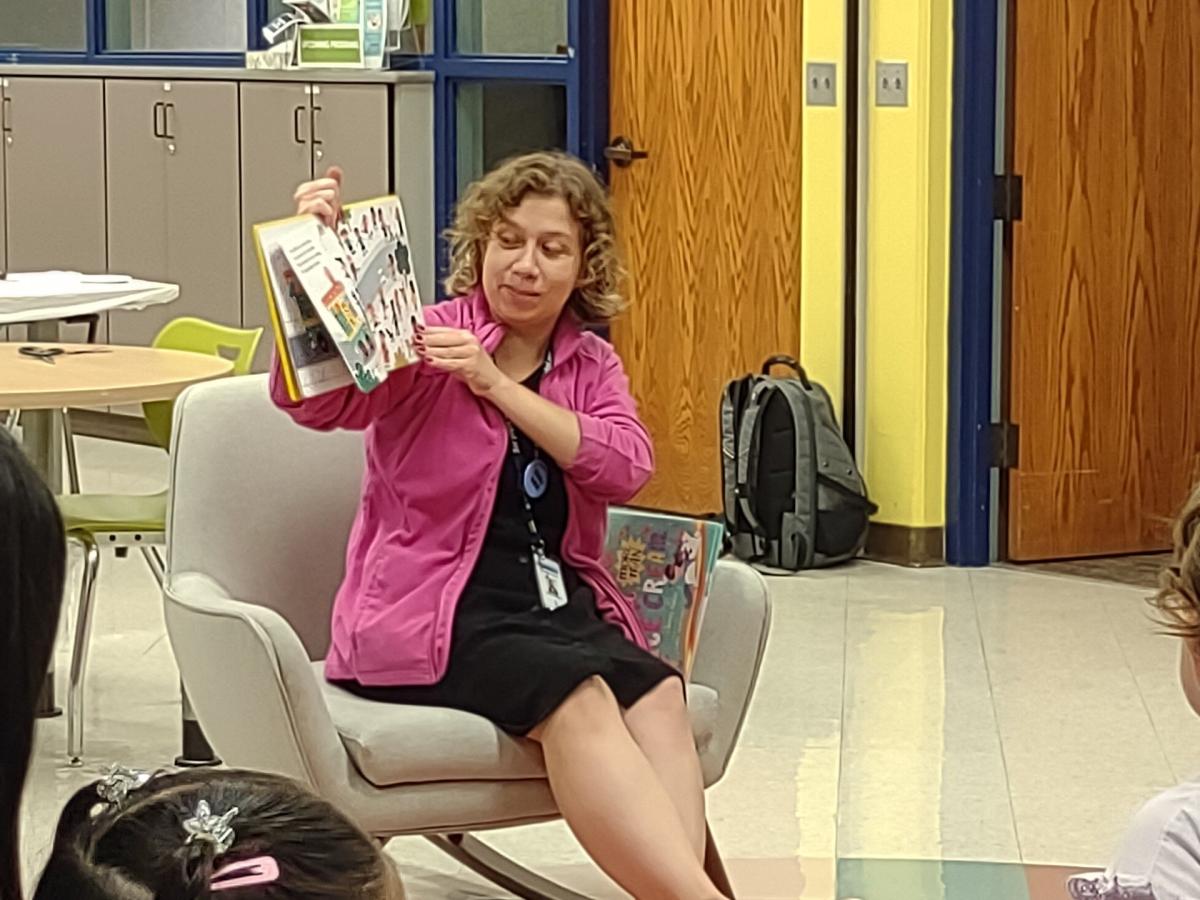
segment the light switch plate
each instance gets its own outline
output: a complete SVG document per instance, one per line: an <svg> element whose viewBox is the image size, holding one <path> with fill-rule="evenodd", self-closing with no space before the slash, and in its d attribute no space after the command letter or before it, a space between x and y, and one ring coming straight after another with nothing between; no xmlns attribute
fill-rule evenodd
<svg viewBox="0 0 1200 900"><path fill-rule="evenodd" d="M907 107L909 103L909 75L907 62L886 62L881 60L876 62L876 107Z"/></svg>
<svg viewBox="0 0 1200 900"><path fill-rule="evenodd" d="M808 106L817 106L832 107L837 105L837 89L836 74L837 68L835 63L811 62L807 64L806 75L806 101Z"/></svg>

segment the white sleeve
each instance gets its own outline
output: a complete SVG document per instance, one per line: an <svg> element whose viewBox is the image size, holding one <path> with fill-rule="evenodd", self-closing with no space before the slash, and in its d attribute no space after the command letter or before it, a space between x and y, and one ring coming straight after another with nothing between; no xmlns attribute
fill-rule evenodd
<svg viewBox="0 0 1200 900"><path fill-rule="evenodd" d="M1166 791L1149 801L1133 820L1110 871L1121 879L1149 881L1156 900L1193 900L1200 897L1200 782L1189 782Z"/></svg>

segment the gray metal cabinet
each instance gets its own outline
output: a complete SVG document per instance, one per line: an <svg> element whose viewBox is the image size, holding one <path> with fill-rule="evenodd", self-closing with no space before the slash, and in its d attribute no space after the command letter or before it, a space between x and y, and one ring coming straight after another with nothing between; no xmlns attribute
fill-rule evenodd
<svg viewBox="0 0 1200 900"><path fill-rule="evenodd" d="M5 89L8 79L0 78L0 272L7 272L7 252L6 219L4 212L6 208L5 148L7 143L7 129L8 105L5 99Z"/></svg>
<svg viewBox="0 0 1200 900"><path fill-rule="evenodd" d="M260 326L267 329L255 360L255 368L263 372L269 363L273 339L270 330L268 309L252 225L293 215L293 193L298 184L312 177L310 85L301 83L249 82L241 84L241 203L243 227L242 316L246 327Z"/></svg>
<svg viewBox="0 0 1200 900"><path fill-rule="evenodd" d="M312 132L314 174L322 174L329 165L339 165L344 171L343 196L349 202L372 198L389 193L389 99L387 87L383 85L314 84L312 90Z"/></svg>
<svg viewBox="0 0 1200 900"><path fill-rule="evenodd" d="M96 78L21 77L5 78L3 102L5 202L7 265L14 271L61 269L103 273L106 263L103 90L102 81Z"/></svg>
<svg viewBox="0 0 1200 900"><path fill-rule="evenodd" d="M243 257L243 319L246 325L269 327L269 314L251 226L293 214L293 193L299 182L322 175L330 165L340 165L344 171L343 197L349 202L390 193L388 116L389 92L387 85L310 84L283 82L246 82L240 86L241 102ZM269 363L273 340L269 333L261 343L254 369L263 372Z"/></svg>
<svg viewBox="0 0 1200 900"><path fill-rule="evenodd" d="M0 157L0 268L13 271L60 269L105 272L105 228L104 217L102 83L99 79L21 77L0 79L0 128L3 132ZM64 340L82 338L85 333L80 327L62 327ZM8 340L26 340L25 326L10 326ZM106 339L106 326L102 321L98 339Z"/></svg>
<svg viewBox="0 0 1200 900"><path fill-rule="evenodd" d="M235 82L109 80L106 86L107 108L109 268L180 285L180 297L164 307L110 314L111 340L116 343L148 344L165 323L180 316L195 316L231 326L241 322L241 222L239 188L238 96Z"/></svg>

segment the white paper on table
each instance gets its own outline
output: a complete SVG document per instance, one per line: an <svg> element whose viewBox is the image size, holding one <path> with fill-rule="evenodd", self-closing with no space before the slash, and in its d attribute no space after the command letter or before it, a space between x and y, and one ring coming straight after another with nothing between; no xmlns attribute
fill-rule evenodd
<svg viewBox="0 0 1200 900"><path fill-rule="evenodd" d="M133 279L117 282L111 281L115 276L90 276L72 272L42 272L38 273L10 273L5 280L0 281L0 325L59 319L120 309L136 310L169 302L177 298L180 290L177 285Z"/></svg>

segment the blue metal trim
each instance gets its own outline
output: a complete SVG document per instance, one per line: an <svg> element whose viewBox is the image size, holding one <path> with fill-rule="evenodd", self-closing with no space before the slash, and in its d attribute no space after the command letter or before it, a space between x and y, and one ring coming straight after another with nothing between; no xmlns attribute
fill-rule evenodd
<svg viewBox="0 0 1200 900"><path fill-rule="evenodd" d="M122 51L111 51L93 55L86 51L50 51L0 48L0 62L7 64L45 65L57 64L84 65L149 66L212 67L228 67L243 68L245 60L243 53L182 53Z"/></svg>
<svg viewBox="0 0 1200 900"><path fill-rule="evenodd" d="M244 53L224 52L201 53L197 52L154 52L132 51L108 51L88 60L89 64L100 65L131 66L172 66L202 68L243 68L245 63Z"/></svg>
<svg viewBox="0 0 1200 900"><path fill-rule="evenodd" d="M433 21L434 33L434 56L438 64L448 59L452 54L454 42L454 35L451 25L456 19L456 0L434 0L434 17Z"/></svg>
<svg viewBox="0 0 1200 900"><path fill-rule="evenodd" d="M577 84L576 88L580 103L579 118L581 129L578 155L589 163L606 179L608 174L608 165L602 151L609 141L610 42L609 25L609 0L588 0L581 4L572 4L573 17L569 21L569 40L576 53L579 63L576 72Z"/></svg>
<svg viewBox="0 0 1200 900"><path fill-rule="evenodd" d="M262 34L263 26L268 22L268 0L247 0L247 50L260 50L266 48L266 42Z"/></svg>
<svg viewBox="0 0 1200 900"><path fill-rule="evenodd" d="M580 17L579 4L567 1L567 43L568 53L566 57L556 57L560 65L565 63L566 85L565 109L566 115L566 150L579 157L581 149L582 116L584 104L580 91L580 76L581 62L579 58L579 21Z"/></svg>
<svg viewBox="0 0 1200 900"><path fill-rule="evenodd" d="M459 82L520 81L565 85L567 104L567 149L605 172L602 150L608 140L608 90L609 0L568 0L568 43L573 52L567 56L507 56L458 54L456 44L456 0L434 0L434 53L428 56L397 56L390 64L395 68L431 70L435 73L435 219L438 232L436 250L439 277L444 271L448 253L442 234L449 224L456 196L457 135L456 130L456 93Z"/></svg>
<svg viewBox="0 0 1200 900"><path fill-rule="evenodd" d="M435 138L434 142L435 162L435 226L437 231L435 243L435 262L438 287L438 299L446 299L442 293L441 284L448 262L448 247L443 234L449 223L456 192L454 184L456 158L455 85L438 72L434 88L435 103Z"/></svg>
<svg viewBox="0 0 1200 900"><path fill-rule="evenodd" d="M0 48L0 62L8 64L44 65L57 64L73 64L84 65L89 62L90 57L87 51L64 51L36 50L9 48Z"/></svg>
<svg viewBox="0 0 1200 900"><path fill-rule="evenodd" d="M23 64L129 65L199 67L242 67L245 63L244 53L236 51L212 52L184 52L108 50L107 45L107 0L87 0L85 5L86 27L85 49L79 50L36 50L0 47L0 59L8 63ZM267 0L247 0L247 47L258 50L263 44L261 29L266 17Z"/></svg>
<svg viewBox="0 0 1200 900"><path fill-rule="evenodd" d="M107 28L106 24L107 10L106 0L87 0L86 7L87 27L86 41L88 61L96 61L104 51L107 39Z"/></svg>
<svg viewBox="0 0 1200 900"><path fill-rule="evenodd" d="M518 81L533 81L553 83L566 83L570 76L570 70L575 67L575 61L564 57L503 57L461 56L437 61L436 68L448 77L467 80Z"/></svg>
<svg viewBox="0 0 1200 900"><path fill-rule="evenodd" d="M957 0L955 17L953 142L952 151L951 293L949 315L949 337L946 558L951 565L986 565L990 560L989 534L992 335L994 240L993 182L995 170L997 48L997 0Z"/></svg>

